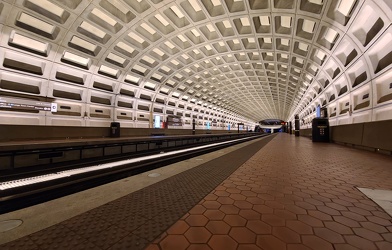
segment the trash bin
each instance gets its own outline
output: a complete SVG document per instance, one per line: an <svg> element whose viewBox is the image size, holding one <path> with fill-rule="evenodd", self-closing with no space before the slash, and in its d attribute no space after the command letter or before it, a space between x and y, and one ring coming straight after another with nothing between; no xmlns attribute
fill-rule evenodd
<svg viewBox="0 0 392 250"><path fill-rule="evenodd" d="M120 137L120 123L118 122L111 122L110 131L110 137Z"/></svg>
<svg viewBox="0 0 392 250"><path fill-rule="evenodd" d="M328 118L314 118L312 121L312 141L315 142L329 142L329 122Z"/></svg>

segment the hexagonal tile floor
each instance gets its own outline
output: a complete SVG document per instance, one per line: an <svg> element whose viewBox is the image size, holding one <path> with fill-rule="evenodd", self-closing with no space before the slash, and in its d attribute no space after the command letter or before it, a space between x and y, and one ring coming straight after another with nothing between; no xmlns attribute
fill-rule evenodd
<svg viewBox="0 0 392 250"><path fill-rule="evenodd" d="M215 249L219 250L224 249L304 250L309 249L325 250L362 249L392 249L392 221L390 215L356 188L357 186L384 189L392 189L392 157L356 150L332 144L312 144L311 140L285 135L279 135L232 174L156 240L147 249Z"/></svg>

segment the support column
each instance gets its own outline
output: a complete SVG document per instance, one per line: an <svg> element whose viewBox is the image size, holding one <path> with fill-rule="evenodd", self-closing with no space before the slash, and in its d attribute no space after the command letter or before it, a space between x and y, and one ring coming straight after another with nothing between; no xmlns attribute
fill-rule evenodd
<svg viewBox="0 0 392 250"><path fill-rule="evenodd" d="M153 127L154 123L154 119L153 115L154 103L152 103L151 106L149 121L149 128L153 128L154 126Z"/></svg>
<svg viewBox="0 0 392 250"><path fill-rule="evenodd" d="M193 119L192 122L192 135L195 135L195 126L196 122L195 124L195 119Z"/></svg>
<svg viewBox="0 0 392 250"><path fill-rule="evenodd" d="M298 114L296 115L295 116L295 136L299 136L300 128L300 123Z"/></svg>

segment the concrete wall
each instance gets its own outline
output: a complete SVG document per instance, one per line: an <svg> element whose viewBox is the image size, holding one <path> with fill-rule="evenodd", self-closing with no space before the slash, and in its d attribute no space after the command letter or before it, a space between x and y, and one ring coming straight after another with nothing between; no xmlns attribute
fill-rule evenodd
<svg viewBox="0 0 392 250"><path fill-rule="evenodd" d="M308 129L301 129L300 132L300 136L311 137L312 135L312 129L310 128L306 128Z"/></svg>
<svg viewBox="0 0 392 250"><path fill-rule="evenodd" d="M330 127L330 136L331 142L337 143L364 149L379 151L387 154L391 154L392 150L392 120L387 120L385 121L380 121L363 123L351 124L335 126ZM311 137L311 129L307 128L300 131L300 135L303 136Z"/></svg>

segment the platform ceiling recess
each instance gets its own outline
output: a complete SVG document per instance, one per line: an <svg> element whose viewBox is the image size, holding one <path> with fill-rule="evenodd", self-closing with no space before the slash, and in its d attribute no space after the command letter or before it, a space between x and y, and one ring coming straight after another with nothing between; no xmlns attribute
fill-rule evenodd
<svg viewBox="0 0 392 250"><path fill-rule="evenodd" d="M327 108L332 125L380 120L392 119L392 73L391 69L392 55L392 0L158 0L2 0L0 4L1 49L0 54L0 90L3 96L7 96L58 103L58 112L39 111L19 112L0 110L0 124L64 125L69 126L107 126L112 121L121 121L124 127L148 127L151 115L182 115L188 126L191 119L219 121L223 127L230 123L244 123L250 125L265 119L292 120L295 114L300 114L302 126L309 126L318 105Z"/></svg>

